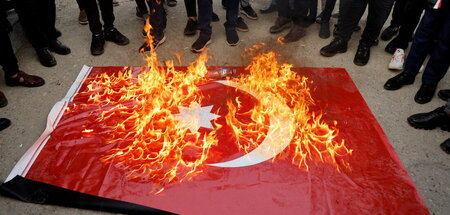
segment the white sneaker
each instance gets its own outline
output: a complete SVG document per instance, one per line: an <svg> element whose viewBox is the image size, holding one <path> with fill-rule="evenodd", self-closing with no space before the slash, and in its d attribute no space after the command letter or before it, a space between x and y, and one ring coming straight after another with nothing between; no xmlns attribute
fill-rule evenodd
<svg viewBox="0 0 450 215"><path fill-rule="evenodd" d="M404 63L405 59L405 54L403 49L399 48L397 48L393 56L392 57L388 67L391 70L403 70Z"/></svg>

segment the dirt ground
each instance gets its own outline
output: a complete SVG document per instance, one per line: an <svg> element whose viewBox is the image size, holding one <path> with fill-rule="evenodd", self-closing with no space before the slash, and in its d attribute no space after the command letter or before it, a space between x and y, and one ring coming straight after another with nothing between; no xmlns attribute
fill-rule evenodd
<svg viewBox="0 0 450 215"><path fill-rule="evenodd" d="M387 70L387 65L392 55L383 51L387 43L381 40L378 46L371 48L371 59L366 66L360 67L353 64L353 59L361 32L354 33L347 52L328 59L319 55L319 49L329 43L331 39L319 39L318 34L319 25L315 24L309 28L307 36L300 41L281 48L274 43L279 34L270 34L268 30L276 18L276 13L259 15L257 22L244 18L250 28L250 32L239 32L241 43L235 47L231 47L226 44L224 28L225 12L218 1L214 1L214 9L222 21L213 23L213 35L209 53L212 57L207 65L228 66L246 66L246 61L240 57L243 50L257 44L266 43L282 55L283 60L297 67L339 67L346 68L392 144L415 183L432 214L450 214L450 187L448 183L450 176L450 156L439 149L439 144L449 137L449 133L437 129L430 131L412 129L407 123L406 118L414 113L431 111L445 103L436 97L428 104L420 105L414 102L413 98L420 85L420 74L417 78L416 82L397 91L387 91L383 89L384 81L398 73ZM57 27L63 34L60 40L72 49L72 53L66 56L54 55L59 63L55 67L47 68L40 65L30 44L26 43L19 48L17 54L21 69L32 74L40 75L47 81L45 86L33 89L8 87L0 79L0 88L9 100L9 105L1 109L0 116L10 118L13 124L0 133L1 150L0 155L0 178L5 179L15 164L40 135L46 126L47 115L54 104L64 97L83 65L106 66L145 65L143 58L137 51L143 40L141 33L142 21L135 18L135 1L119 0L121 5L114 8L116 17L115 26L130 39L130 44L124 47L107 42L104 55L92 57L89 50L91 35L88 26L78 24L78 8L74 0L59 0L57 10ZM196 59L197 55L190 52L190 47L197 37L187 37L183 35L183 29L187 20L183 1L179 0L177 7L168 8L168 26L166 31L167 41L157 49L161 61L175 59L174 53L178 52L183 54L183 66ZM55 206L31 204L0 196L0 214L104 214L100 212ZM252 2L254 9L259 10L268 4L269 0ZM450 79L448 74L439 85L439 90L450 87ZM365 17L360 24L365 26Z"/></svg>

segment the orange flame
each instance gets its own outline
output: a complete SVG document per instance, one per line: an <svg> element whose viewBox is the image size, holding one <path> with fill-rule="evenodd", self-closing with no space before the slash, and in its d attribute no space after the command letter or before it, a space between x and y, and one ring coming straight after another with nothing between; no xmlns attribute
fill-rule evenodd
<svg viewBox="0 0 450 215"><path fill-rule="evenodd" d="M206 134L178 126L178 121L174 116L178 111L179 106L187 107L202 104L202 97L197 86L208 82L206 63L209 58L205 50L195 62L190 64L185 71L176 70L172 61L166 62L166 67L162 67L157 58L156 51L151 46L152 38L148 32L146 41L151 48L149 55L145 55L148 67L136 77L129 68L112 75L102 74L93 78L84 93L90 95L87 105L96 106L100 111L97 121L111 131L105 144L111 144L115 147L101 158L102 162L109 163L127 172L127 176L133 179L146 180L154 183L154 194L162 192L165 185L189 179L201 173L210 154L211 147L219 143L215 132L223 125L213 122L216 129ZM339 171L341 165L348 167L347 163L337 158L353 153L345 145L343 139L340 143L335 140L338 135L335 121L333 126L323 122L321 114L316 114L309 109L315 103L311 96L308 79L291 70L292 65L278 63L275 52L257 53L261 46L256 46L250 51L253 56L252 60L246 68L249 74L230 79L246 89L258 95L259 103L248 112L252 121L243 123L236 119L236 115L242 107L239 98L227 102L228 113L225 117L226 125L230 127L238 148L248 153L267 137L268 127L272 127L271 132L278 132L285 128L292 137L289 150L284 150L281 155L273 154L273 161L293 150L292 163L300 168L308 170L309 161L319 161L331 164ZM282 116L277 120L269 120L272 115ZM151 28L147 19L145 31L149 32ZM285 119L291 121L288 127L283 127ZM87 128L84 132L93 132Z"/></svg>

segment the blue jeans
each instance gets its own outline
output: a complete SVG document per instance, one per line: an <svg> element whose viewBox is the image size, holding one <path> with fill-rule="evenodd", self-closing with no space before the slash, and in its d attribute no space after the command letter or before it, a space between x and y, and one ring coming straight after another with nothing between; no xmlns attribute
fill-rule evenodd
<svg viewBox="0 0 450 215"><path fill-rule="evenodd" d="M444 0L441 8L437 10L429 8L427 8L413 39L413 43L405 63L405 72L411 75L417 75L428 53L430 54L430 58L426 66L422 79L422 84L436 84L443 78L450 66L450 2ZM437 39L436 43L433 42ZM432 48L430 53L430 48Z"/></svg>
<svg viewBox="0 0 450 215"><path fill-rule="evenodd" d="M198 21L198 25L197 27L200 31L200 35L210 37L212 33L211 20L213 8L212 10L212 0L198 0L198 8L199 12ZM234 30L236 26L237 19L239 11L239 0L225 0L226 8L226 21L224 24L226 30Z"/></svg>

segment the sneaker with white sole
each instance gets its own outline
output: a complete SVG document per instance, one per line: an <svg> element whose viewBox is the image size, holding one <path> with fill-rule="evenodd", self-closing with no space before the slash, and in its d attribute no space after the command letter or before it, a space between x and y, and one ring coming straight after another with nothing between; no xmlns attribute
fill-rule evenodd
<svg viewBox="0 0 450 215"><path fill-rule="evenodd" d="M395 52L391 59L391 60L388 67L391 70L403 70L404 66L405 56L404 50L400 48L397 48Z"/></svg>

